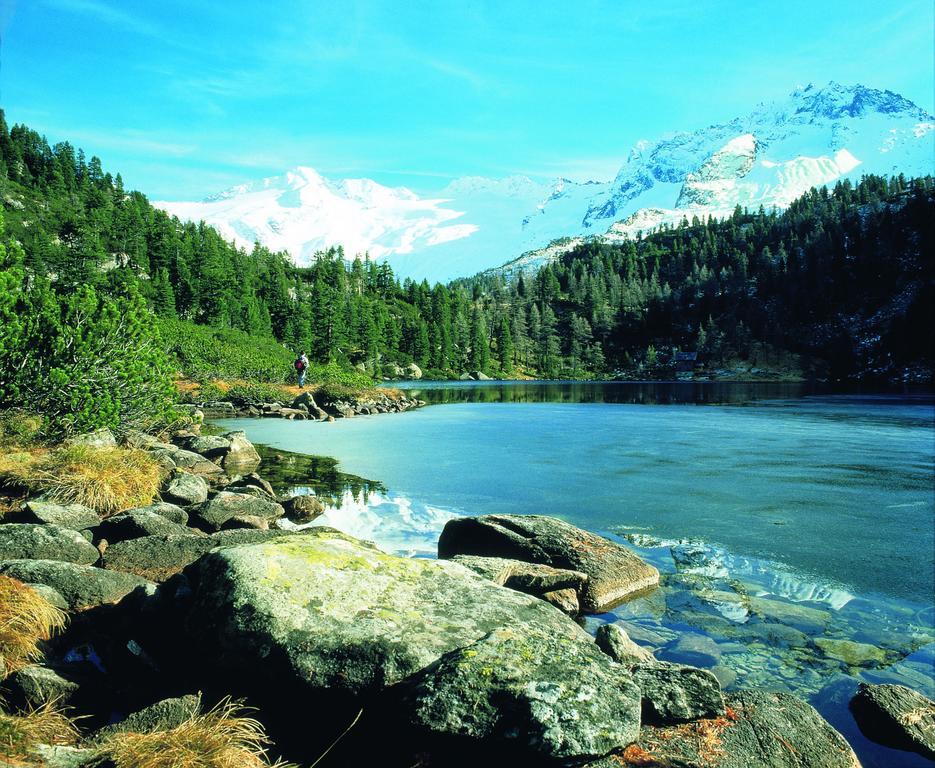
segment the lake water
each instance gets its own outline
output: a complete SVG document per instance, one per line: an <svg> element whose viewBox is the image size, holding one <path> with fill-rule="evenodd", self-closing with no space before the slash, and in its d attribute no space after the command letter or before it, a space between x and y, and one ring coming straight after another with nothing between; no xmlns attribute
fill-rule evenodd
<svg viewBox="0 0 935 768"><path fill-rule="evenodd" d="M433 557L440 528L453 516L497 513L548 514L630 544L664 572L662 589L587 622L587 626L622 619L634 637L658 649L658 657L712 667L728 688L754 686L793 691L810 699L855 745L865 766L924 765L908 754L881 749L862 739L845 705L858 681L901 682L932 696L935 691L932 599L935 586L934 402L927 396L812 396L801 385L659 384L497 384L417 385L410 392L435 404L413 412L316 423L261 419L221 422L224 427L244 429L252 441L278 449L337 460L285 476L281 484L306 486L333 499L320 521L404 554Z"/></svg>

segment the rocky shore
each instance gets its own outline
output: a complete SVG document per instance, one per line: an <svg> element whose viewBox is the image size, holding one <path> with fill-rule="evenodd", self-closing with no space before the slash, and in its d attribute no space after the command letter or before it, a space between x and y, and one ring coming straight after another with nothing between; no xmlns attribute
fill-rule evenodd
<svg viewBox="0 0 935 768"><path fill-rule="evenodd" d="M205 402L178 406L199 419L208 418L262 417L302 420L333 421L340 418L348 418L358 415L372 415L386 413L399 413L426 405L426 401L406 397L401 391L374 389L362 393L337 397L322 393L303 392L288 402L273 401L269 402L242 399Z"/></svg>
<svg viewBox="0 0 935 768"><path fill-rule="evenodd" d="M25 711L55 699L80 717L81 740L75 747L42 747L43 765L59 768L99 765L94 745L114 730L147 731L174 728L228 695L244 698L258 710L282 757L306 766L326 754L320 765L456 766L467 765L766 767L829 768L859 766L852 748L809 704L789 694L754 691L723 692L717 677L706 669L657 660L650 645L615 623L602 624L595 638L583 629L579 619L656 588L660 573L629 548L550 517L498 515L450 520L439 541L439 560L402 558L322 525L295 531L321 514L324 505L313 495L280 497L258 471L261 457L242 432L203 436L196 424L165 439L133 432L122 441L156 458L165 472L158 499L102 518L94 509L29 495L0 521L0 574L23 582L70 615L68 627L45 645L44 660L6 673L1 693L9 705ZM932 755L935 704L906 688L872 685L861 688L852 708L869 733L881 723L885 738L902 748ZM104 430L78 439L90 449L117 446L114 436ZM303 403L311 416L313 397Z"/></svg>

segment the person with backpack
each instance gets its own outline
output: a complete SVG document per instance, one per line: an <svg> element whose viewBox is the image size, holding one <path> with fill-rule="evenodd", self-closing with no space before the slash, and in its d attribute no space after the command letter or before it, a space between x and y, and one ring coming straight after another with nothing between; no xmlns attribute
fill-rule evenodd
<svg viewBox="0 0 935 768"><path fill-rule="evenodd" d="M303 350L300 355L295 360L294 365L298 378L298 385L300 388L304 388L304 384L309 364L309 360Z"/></svg>

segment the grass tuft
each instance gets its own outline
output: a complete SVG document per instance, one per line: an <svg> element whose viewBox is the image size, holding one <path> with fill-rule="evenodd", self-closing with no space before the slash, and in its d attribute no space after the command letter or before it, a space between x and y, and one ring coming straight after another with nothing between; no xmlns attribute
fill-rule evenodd
<svg viewBox="0 0 935 768"><path fill-rule="evenodd" d="M98 758L103 761L109 761L117 768L237 768L290 768L285 763L270 763L267 753L269 741L261 724L255 719L245 716L245 708L226 698L208 713L194 716L184 723L172 729L150 733L122 733L111 736L99 750Z"/></svg>
<svg viewBox="0 0 935 768"><path fill-rule="evenodd" d="M0 711L0 758L13 761L17 765L39 765L32 762L37 745L70 745L75 743L79 734L72 720L65 715L54 703L48 703L20 714L10 714Z"/></svg>
<svg viewBox="0 0 935 768"><path fill-rule="evenodd" d="M150 454L140 450L128 448L97 448L74 444L43 453L13 454L0 461L0 481L44 493L49 500L63 504L78 503L94 509L104 518L129 508L149 504L157 494L165 470Z"/></svg>
<svg viewBox="0 0 935 768"><path fill-rule="evenodd" d="M19 581L0 574L0 660L3 666L3 674L7 675L40 658L39 642L48 640L57 631L65 627L67 617L66 613L50 603L35 590Z"/></svg>

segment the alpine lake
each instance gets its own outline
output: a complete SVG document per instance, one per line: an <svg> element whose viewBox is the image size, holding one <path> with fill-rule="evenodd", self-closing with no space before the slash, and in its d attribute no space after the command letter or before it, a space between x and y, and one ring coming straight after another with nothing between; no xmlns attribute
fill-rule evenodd
<svg viewBox="0 0 935 768"><path fill-rule="evenodd" d="M323 422L241 419L214 422L225 429L242 429L262 449L264 474L281 493L316 492L328 507L312 525L327 525L375 542L385 550L416 557L435 557L438 535L451 517L498 513L551 515L628 545L662 572L661 586L604 614L582 618L587 629L618 620L636 642L655 648L657 658L711 668L726 689L753 688L792 692L808 700L850 741L865 768L930 765L924 758L878 746L862 735L847 707L859 681L903 684L935 697L935 398L927 393L830 395L800 384L746 383L411 382L393 384L430 403L417 411Z"/></svg>

